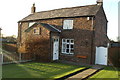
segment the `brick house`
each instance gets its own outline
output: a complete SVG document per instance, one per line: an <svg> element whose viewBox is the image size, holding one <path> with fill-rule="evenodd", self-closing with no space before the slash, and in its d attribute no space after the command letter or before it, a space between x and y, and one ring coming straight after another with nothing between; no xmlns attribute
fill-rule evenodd
<svg viewBox="0 0 120 80"><path fill-rule="evenodd" d="M107 36L107 21L108 23L103 7L103 2L101 1L97 1L97 4L92 5L82 6L67 8L57 9L48 11L36 12L35 11L36 8L34 3L31 9L31 14L24 18L18 22L18 51L21 53L30 53L35 55L36 56L36 60L43 61L50 61L59 60L75 62L79 63L90 64L95 64L95 61L96 47L102 46L106 48L109 41L109 40Z"/></svg>

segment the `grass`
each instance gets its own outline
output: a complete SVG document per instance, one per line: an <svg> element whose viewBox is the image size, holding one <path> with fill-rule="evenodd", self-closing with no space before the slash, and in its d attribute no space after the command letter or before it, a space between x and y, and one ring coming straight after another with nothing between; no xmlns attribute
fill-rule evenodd
<svg viewBox="0 0 120 80"><path fill-rule="evenodd" d="M87 80L95 80L99 78L105 80L110 80L111 79L118 80L119 77L120 79L119 72L120 74L120 70L117 69L117 68L110 66L105 66L104 69L94 75Z"/></svg>
<svg viewBox="0 0 120 80"><path fill-rule="evenodd" d="M87 68L85 67L78 66L74 65L71 65L59 63L44 63L32 62L28 62L30 63L19 64L15 64L3 65L3 78L59 78L74 72L80 70Z"/></svg>

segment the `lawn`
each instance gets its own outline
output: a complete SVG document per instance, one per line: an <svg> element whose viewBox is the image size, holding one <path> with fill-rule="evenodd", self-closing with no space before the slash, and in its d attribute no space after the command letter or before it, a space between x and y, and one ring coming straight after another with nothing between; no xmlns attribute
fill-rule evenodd
<svg viewBox="0 0 120 80"><path fill-rule="evenodd" d="M117 70L119 69L111 66L105 66L103 70L100 71L88 79L89 80L95 80L99 78L104 80L108 80L113 79L114 80L118 80L119 77L120 79L119 72L120 74L120 70Z"/></svg>
<svg viewBox="0 0 120 80"><path fill-rule="evenodd" d="M73 65L58 63L44 63L32 62L28 62L30 63L19 64L15 64L3 65L3 78L59 78L69 74L78 70L81 70L87 68L85 67L84 67Z"/></svg>

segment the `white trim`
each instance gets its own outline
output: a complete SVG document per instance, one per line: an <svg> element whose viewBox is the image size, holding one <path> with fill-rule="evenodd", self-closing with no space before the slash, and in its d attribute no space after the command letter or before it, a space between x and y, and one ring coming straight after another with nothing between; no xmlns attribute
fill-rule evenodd
<svg viewBox="0 0 120 80"><path fill-rule="evenodd" d="M61 32L61 30L60 30L49 24L47 24L59 32Z"/></svg>
<svg viewBox="0 0 120 80"><path fill-rule="evenodd" d="M75 54L73 53L75 52L71 53L71 50L73 49L74 51L74 47L72 48L71 47L72 44L74 46L74 39L66 39L62 39L62 53L66 54ZM68 53L67 53L67 49L69 50ZM68 44L69 48L68 49L67 46ZM73 40L73 44L71 41ZM66 41L69 40L69 42ZM64 40L64 41L63 42L63 40ZM64 46L63 47L63 45L64 45ZM64 49L64 47L65 47L65 48ZM64 52L64 50L65 50L65 51Z"/></svg>

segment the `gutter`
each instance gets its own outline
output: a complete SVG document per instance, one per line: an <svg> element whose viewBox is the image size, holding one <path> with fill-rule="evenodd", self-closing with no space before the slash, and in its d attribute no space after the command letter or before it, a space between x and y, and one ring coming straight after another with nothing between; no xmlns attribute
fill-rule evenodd
<svg viewBox="0 0 120 80"><path fill-rule="evenodd" d="M29 22L42 20L46 20L57 19L72 18L76 18L85 17L94 17L96 15L85 15L81 16L72 16L60 17L47 18L40 18L42 19L38 18L39 19L34 19L22 20L18 21L18 23L21 22Z"/></svg>

